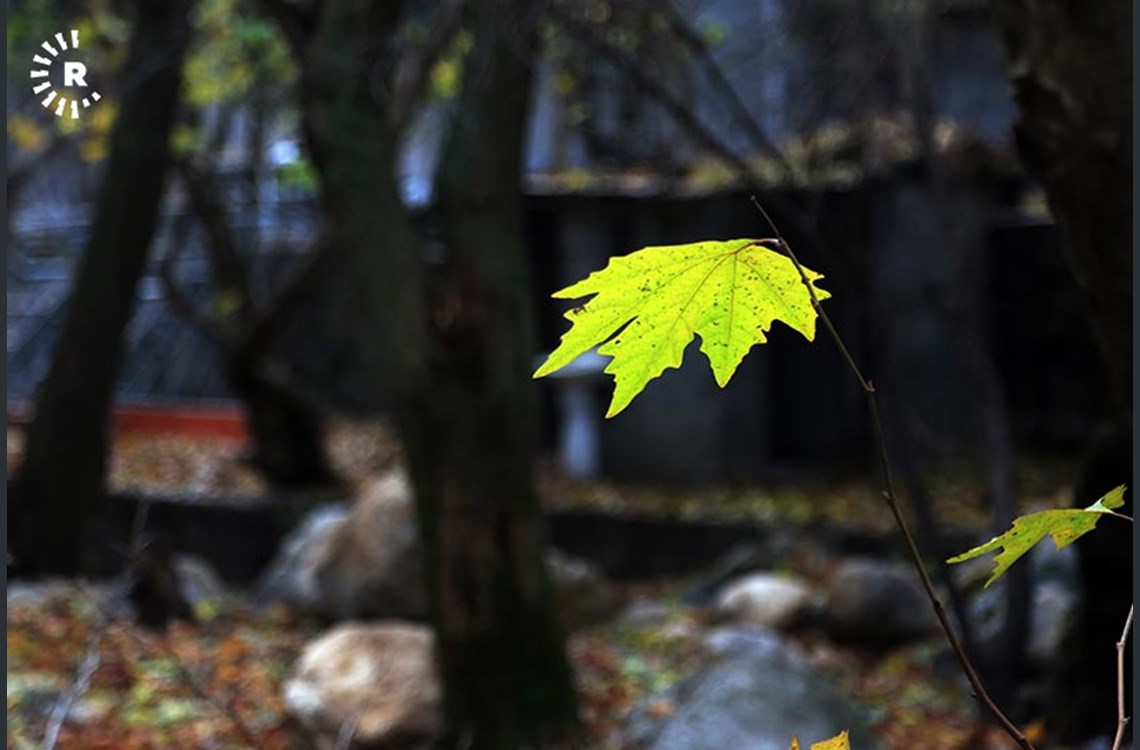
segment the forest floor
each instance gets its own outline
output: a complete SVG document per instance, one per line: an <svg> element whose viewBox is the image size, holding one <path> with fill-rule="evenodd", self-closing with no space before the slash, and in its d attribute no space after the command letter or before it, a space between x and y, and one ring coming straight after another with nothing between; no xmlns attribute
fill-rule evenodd
<svg viewBox="0 0 1140 750"><path fill-rule="evenodd" d="M174 623L166 633L155 633L129 621L107 619L91 589L79 584L58 587L48 595L8 605L8 749L39 748L50 731L59 750L194 748L258 748L262 750L299 750L308 747L305 737L289 719L282 698L282 684L305 642L320 632L316 623L276 609L255 611L235 599L202 613L199 624ZM999 729L980 721L963 681L947 668L943 644L932 640L878 654L834 645L809 632L795 638L812 664L833 678L839 690L870 708L876 733L890 750L998 750L1014 746ZM611 623L572 635L569 650L579 683L585 734L577 748L620 750L620 728L629 712L704 665L699 642L707 615L676 603L671 606L666 627ZM667 698L647 703L648 714L661 718L675 708ZM641 590L639 596L668 601L670 592Z"/></svg>
<svg viewBox="0 0 1140 750"><path fill-rule="evenodd" d="M201 609L198 624L175 624L166 634L157 634L125 620L111 618L98 604L94 585L67 582L35 596L8 598L8 748L44 747L45 733L59 749L255 747L267 750L300 750L308 745L285 711L280 688L303 645L319 631L317 623L277 609L255 609L237 597ZM834 679L839 689L870 707L878 735L887 749L988 750L1015 746L996 728L983 721L939 640L930 640L882 653L837 646L811 631L793 636L810 660ZM620 749L618 730L632 708L703 666L699 641L709 615L678 602L684 582L624 587L624 598L666 603L667 627L611 622L574 634L569 644L582 699L585 734L580 747L601 750ZM886 529L881 498L865 480L696 492L570 482L544 470L541 489L549 505L693 517L717 516L808 521L819 517L866 528ZM256 495L263 490L260 480L239 461L237 445L189 438L126 435L115 442L111 483L114 489L144 492ZM399 459L399 449L381 429L341 426L329 438L334 465L352 482L392 467ZM980 488L951 471L931 481L939 518L984 522ZM1055 462L1024 465L1023 494L1034 505L1064 505L1069 467ZM20 435L8 429L9 468L19 461ZM648 705L649 713L666 716L674 707L665 699Z"/></svg>

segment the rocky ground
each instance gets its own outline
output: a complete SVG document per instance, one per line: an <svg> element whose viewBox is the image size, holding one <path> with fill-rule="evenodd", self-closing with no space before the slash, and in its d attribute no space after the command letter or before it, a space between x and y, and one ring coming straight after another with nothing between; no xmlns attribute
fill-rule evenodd
<svg viewBox="0 0 1140 750"><path fill-rule="evenodd" d="M111 619L95 601L101 589L68 583L10 590L8 608L8 748L40 747L46 732L54 731L58 748L258 748L288 750L310 747L310 739L290 716L282 689L306 643L321 631L315 622L274 607L258 612L234 598L199 602L200 624L175 623L165 635L150 632L125 619ZM639 587L628 592L633 603L622 618L573 634L569 647L579 680L585 731L577 747L602 749L642 747L682 712L693 713L692 694L677 689L704 674L716 660L708 642L710 634L724 633L708 610L682 605L669 587ZM937 639L929 639L883 653L835 645L817 633L803 633L786 641L802 655L807 682L802 698L815 703L837 722L863 722L881 748L979 749L1011 747L1003 735L980 722L958 678L948 669ZM787 693L790 679L788 665L768 664L762 647L746 660L720 662L751 671L759 691ZM794 728L803 740L821 740L832 727L809 709ZM681 737L659 747L689 747ZM699 699L716 704L716 694ZM787 720L776 731L787 732Z"/></svg>
<svg viewBox="0 0 1140 750"><path fill-rule="evenodd" d="M579 683L585 732L566 746L594 750L678 750L738 746L746 736L754 747L785 747L795 732L804 745L850 728L857 750L919 748L958 750L1014 747L1000 731L982 722L941 640L934 634L910 576L889 561L831 557L806 549L758 564L727 549L724 564L680 578L648 583L613 583L581 560L552 559L565 613L574 626L569 646ZM314 746L313 719L296 705L301 686L320 691L319 677L300 674L299 659L330 636L310 613L326 605L295 596L290 604L252 603L251 592L224 587L199 562L181 561L183 580L190 581L196 623L175 622L165 634L146 630L123 615L120 598L107 583L45 582L8 587L8 747L81 748L301 748ZM875 490L858 481L697 493L566 482L547 470L541 488L548 504L677 517L716 516L807 522L821 518L878 530L884 518ZM182 439L123 438L115 444L114 487L147 492L258 493L261 485L237 460L237 446ZM342 426L332 434L333 460L354 483L387 472L398 462L399 449L380 429ZM939 513L960 523L981 518L978 489L949 475L936 479ZM1026 496L1058 506L1065 486L1056 467L1026 472ZM349 577L337 606L350 618L353 595L375 591L376 581L357 582ZM1049 558L1039 565L1051 573L1056 596L1064 593L1065 565ZM372 638L382 613L370 612L361 638ZM9 462L19 459L19 437L9 430ZM327 518L344 522L345 510L328 511ZM977 599L980 616L991 603Z"/></svg>

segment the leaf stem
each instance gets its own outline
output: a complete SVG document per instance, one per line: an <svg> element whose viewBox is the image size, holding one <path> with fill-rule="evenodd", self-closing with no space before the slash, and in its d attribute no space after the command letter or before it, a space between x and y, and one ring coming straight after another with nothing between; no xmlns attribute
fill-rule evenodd
<svg viewBox="0 0 1140 750"><path fill-rule="evenodd" d="M1117 670L1117 697L1118 721L1115 735L1111 750L1120 750L1123 742L1125 730L1130 718L1125 714L1124 675L1124 659L1126 644L1132 625L1134 613L1134 604L1129 610L1120 639L1116 644Z"/></svg>
<svg viewBox="0 0 1140 750"><path fill-rule="evenodd" d="M782 249L793 263L825 328L841 353L866 396L872 429L877 449L885 487L883 496L892 515L905 540L910 557L943 632L974 692L975 697L1022 750L1035 750L1034 746L996 704L986 691L973 665L961 644L927 573L913 535L899 507L873 383L863 375L836 328L822 307L803 268L788 242L783 237L767 212L753 194L751 201L772 229Z"/></svg>

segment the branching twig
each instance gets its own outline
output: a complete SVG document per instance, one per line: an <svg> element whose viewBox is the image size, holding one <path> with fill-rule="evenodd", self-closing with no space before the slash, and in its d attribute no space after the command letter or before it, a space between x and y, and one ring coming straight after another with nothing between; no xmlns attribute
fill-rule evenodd
<svg viewBox="0 0 1140 750"><path fill-rule="evenodd" d="M394 131L399 134L406 132L424 98L428 83L436 63L443 58L462 25L463 15L467 0L448 0L433 21L429 37L417 51L404 50L404 58L412 58L402 75L396 75L391 96L392 103L391 107Z"/></svg>
<svg viewBox="0 0 1140 750"><path fill-rule="evenodd" d="M737 91L728 80L720 66L716 62L708 45L671 3L667 1L661 3L656 9L664 15L672 31L689 49L709 80L741 127L752 141L757 149L768 154L790 180L795 178L795 171L783 152L778 148L746 106Z"/></svg>
<svg viewBox="0 0 1140 750"><path fill-rule="evenodd" d="M810 297L813 307L857 380L867 400L872 427L885 487L883 494L888 507L905 540L910 557L940 625L977 699L1023 750L1034 750L1034 746L994 702L988 694L961 644L927 573L909 525L901 512L896 495L873 383L864 376L820 302L800 262L767 213L753 195L752 202L775 233L777 242L793 263Z"/></svg>
<svg viewBox="0 0 1140 750"><path fill-rule="evenodd" d="M673 94L660 79L638 64L635 58L599 38L589 26L565 13L556 7L551 7L551 13L560 26L585 45L631 78L638 86L664 108L669 115L697 142L732 168L747 185L757 185L757 178L748 162L720 140L714 132L693 113L690 103Z"/></svg>
<svg viewBox="0 0 1140 750"><path fill-rule="evenodd" d="M319 239L314 242L307 255L293 264L286 276L267 296L244 324L244 329L236 345L259 354L273 332L277 330L280 320L293 310L293 306L309 291L320 278L320 274L333 254L332 243Z"/></svg>
<svg viewBox="0 0 1140 750"><path fill-rule="evenodd" d="M758 191L766 187L748 161L727 144L699 117L694 113L690 102L672 92L633 56L601 39L588 25L576 19L554 3L549 9L551 16L567 33L631 78L639 88L660 105L681 129L701 147L713 155L733 171L745 190ZM820 252L827 255L837 269L847 265L833 250L824 236L808 221L795 203L774 191L765 198L791 224L794 230ZM779 160L777 164L786 164L786 160ZM837 278L844 283L841 273Z"/></svg>
<svg viewBox="0 0 1140 750"><path fill-rule="evenodd" d="M1118 722L1116 732L1112 746L1112 750L1120 750L1124 737L1125 731L1130 719L1126 714L1124 680L1125 669L1124 664L1124 659L1126 644L1132 625L1134 613L1134 605L1130 607L1120 639L1116 644L1117 668L1117 694Z"/></svg>
<svg viewBox="0 0 1140 750"><path fill-rule="evenodd" d="M175 312L193 328L211 341L223 346L234 337L229 330L221 325L208 314L199 310L178 286L174 273L174 266L184 252L185 236L175 236L172 240L172 249L160 262L158 276L166 300Z"/></svg>

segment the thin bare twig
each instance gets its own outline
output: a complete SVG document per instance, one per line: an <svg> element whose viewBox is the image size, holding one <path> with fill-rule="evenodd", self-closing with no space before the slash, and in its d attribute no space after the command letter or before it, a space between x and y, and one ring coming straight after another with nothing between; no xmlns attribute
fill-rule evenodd
<svg viewBox="0 0 1140 750"><path fill-rule="evenodd" d="M785 155L766 132L744 103L737 91L728 80L720 65L715 60L712 51L701 35L694 30L683 16L668 0L657 6L658 12L662 13L674 34L686 45L740 126L747 134L757 149L768 154L784 173L785 179L794 180L795 171Z"/></svg>
<svg viewBox="0 0 1140 750"><path fill-rule="evenodd" d="M211 341L223 346L235 338L230 330L216 321L208 314L198 309L185 293L180 288L175 278L174 266L180 258L185 248L185 233L177 233L171 240L171 249L159 264L159 280L166 300L177 315L187 322L191 327Z"/></svg>
<svg viewBox="0 0 1140 750"><path fill-rule="evenodd" d="M154 644L128 622L121 630L131 639L146 650L166 657L172 661L180 681L232 722L248 747L260 750L266 748L230 700L222 700L215 696L189 669L173 647ZM115 609L125 599L129 587L130 569L129 564L114 582L112 590L114 606L109 605L92 592L88 592L81 585L76 587L81 593L88 594L102 621L100 632L94 637L100 639L118 618ZM128 547L132 554L137 554L141 548L149 511L149 504L142 504L136 507Z"/></svg>
<svg viewBox="0 0 1140 750"><path fill-rule="evenodd" d="M576 19L557 4L552 4L548 9L552 18L565 32L629 77L646 94L659 104L680 128L699 146L717 158L734 172L742 190L759 191L768 187L747 160L726 143L694 112L690 102L670 91L659 78L646 69L634 56L602 39L589 25ZM768 194L766 199L803 239L832 262L835 269L843 269L847 264L833 249L827 239L811 222L793 201L775 191ZM832 278L841 284L848 284L847 274L840 273Z"/></svg>
<svg viewBox="0 0 1140 750"><path fill-rule="evenodd" d="M62 694L53 707L41 746L41 750L53 750L58 740L59 734L75 703L89 688L92 677L101 664L100 651L100 644L103 634L102 630L91 637L84 659L71 686Z"/></svg>
<svg viewBox="0 0 1140 750"><path fill-rule="evenodd" d="M353 716L346 718L342 724L338 734L334 750L348 750L355 736L361 717L364 708L355 712Z"/></svg>
<svg viewBox="0 0 1140 750"><path fill-rule="evenodd" d="M99 625L97 631L89 638L87 651L72 684L59 698L53 707L40 749L52 750L58 741L59 734L76 702L89 688L91 679L101 664L100 645L115 619L115 612L102 602L98 593L87 588L81 581L73 587L78 595L89 597L99 615ZM136 506L132 520L130 536L127 547L129 555L133 556L139 549L149 513L149 502L144 502ZM128 567L111 584L111 596L117 604L123 599L127 588Z"/></svg>
<svg viewBox="0 0 1140 750"><path fill-rule="evenodd" d="M1125 731L1130 719L1126 714L1124 680L1125 669L1124 664L1124 659L1126 644L1132 625L1134 613L1134 604L1129 610L1120 639L1116 644L1117 668L1117 696L1118 720L1116 732L1112 746L1112 750L1120 750L1123 742Z"/></svg>
<svg viewBox="0 0 1140 750"><path fill-rule="evenodd" d="M985 689L948 618L945 609L930 580L908 523L901 512L897 499L873 383L864 376L820 302L800 262L768 214L755 197L751 196L753 204L771 227L779 245L793 263L810 297L813 307L863 390L869 407L870 418L885 487L883 496L892 515L905 540L911 559L943 632L978 700L1017 744L1024 750L1035 750L1033 745L992 699Z"/></svg>

